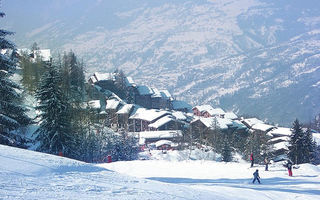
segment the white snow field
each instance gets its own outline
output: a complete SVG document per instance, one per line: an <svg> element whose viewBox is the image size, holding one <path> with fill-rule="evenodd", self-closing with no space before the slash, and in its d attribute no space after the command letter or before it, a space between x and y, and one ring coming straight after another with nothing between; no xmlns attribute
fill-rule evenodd
<svg viewBox="0 0 320 200"><path fill-rule="evenodd" d="M300 168L293 171L295 177L288 177L284 168L280 166L270 166L270 172L263 171L263 166L259 167L262 180L261 185L251 183L252 172L257 168L248 168L249 164L244 162L236 163L224 163L212 161L196 160L179 161L171 158L172 161L162 160L153 160L118 162L97 165L84 163L66 158L0 145L0 199L121 199L202 199L232 200L237 199L279 199L283 200L304 199L320 199L320 166L313 166L308 164L300 165Z"/></svg>

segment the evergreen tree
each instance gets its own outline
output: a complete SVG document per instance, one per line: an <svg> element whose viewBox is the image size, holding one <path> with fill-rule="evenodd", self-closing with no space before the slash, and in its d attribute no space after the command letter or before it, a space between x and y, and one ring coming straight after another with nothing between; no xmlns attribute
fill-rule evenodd
<svg viewBox="0 0 320 200"><path fill-rule="evenodd" d="M41 80L40 85L36 93L36 97L39 102L39 106L37 107L41 112L39 116L40 118L40 126L36 133L38 133L37 139L40 143L38 150L41 151L54 154L58 154L60 152L67 156L73 156L74 152L74 148L76 144L76 141L72 133L71 127L70 110L70 105L61 89L60 82L61 84L61 77L57 66L53 64L48 66L48 69L43 76Z"/></svg>
<svg viewBox="0 0 320 200"><path fill-rule="evenodd" d="M22 127L27 125L31 122L30 118L26 114L26 108L22 106L22 98L19 92L16 92L21 89L19 85L10 79L14 73L16 73L17 60L15 46L12 42L8 41L5 37L14 33L4 30L0 29L0 46L1 50L0 57L0 118L0 144L4 144L16 146L23 146L21 138L17 133L17 130ZM0 17L4 17L6 15L0 11ZM8 53L1 53L5 51ZM11 54L8 52L12 52ZM12 131L16 131L15 133Z"/></svg>
<svg viewBox="0 0 320 200"><path fill-rule="evenodd" d="M222 151L222 161L227 162L233 161L232 160L232 151L229 140L228 141L228 137L225 137L223 144Z"/></svg>
<svg viewBox="0 0 320 200"><path fill-rule="evenodd" d="M314 161L315 157L316 148L316 144L314 140L313 141L313 136L310 128L308 128L306 132L303 135L303 139L302 137L303 142L302 151L303 151L302 156L303 154L302 163L310 163Z"/></svg>
<svg viewBox="0 0 320 200"><path fill-rule="evenodd" d="M288 155L291 160L294 161L295 164L300 164L306 161L304 159L306 151L304 146L304 142L305 138L304 133L302 127L302 123L301 125L298 119L296 119L293 124L292 133L291 137L290 135L289 147L289 151Z"/></svg>

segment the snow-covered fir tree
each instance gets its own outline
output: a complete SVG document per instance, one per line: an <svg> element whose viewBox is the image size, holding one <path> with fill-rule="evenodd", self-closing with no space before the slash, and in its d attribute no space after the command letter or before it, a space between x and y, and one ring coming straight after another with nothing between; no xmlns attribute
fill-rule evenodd
<svg viewBox="0 0 320 200"><path fill-rule="evenodd" d="M230 145L230 143L228 137L225 137L224 142L223 140L222 154L221 152L222 157L222 161L227 162L231 162L232 160L232 149Z"/></svg>
<svg viewBox="0 0 320 200"><path fill-rule="evenodd" d="M0 46L1 50L0 55L0 116L0 144L5 144L15 146L23 146L23 141L19 134L18 129L27 125L31 122L30 118L26 114L26 108L22 104L22 97L19 91L21 89L19 85L10 78L16 73L17 60L16 56L17 54L14 43L6 39L6 36L14 34L13 33L5 30L0 29ZM0 11L0 16L1 18L6 15Z"/></svg>
<svg viewBox="0 0 320 200"><path fill-rule="evenodd" d="M313 136L310 128L309 127L305 133L304 131L303 138L303 147L302 152L303 150L303 155L302 162L305 163L310 163L314 161L315 157L316 148L316 144L314 140L313 141Z"/></svg>
<svg viewBox="0 0 320 200"><path fill-rule="evenodd" d="M36 93L36 97L39 101L39 105L37 108L40 112L40 126L36 133L38 133L37 139L40 143L38 150L41 151L56 154L59 152L63 152L67 156L71 156L74 152L73 150L76 144L76 140L72 132L71 128L70 109L71 107L69 103L61 89L61 78L58 66L54 64L49 64L47 70L44 74L41 80L40 85Z"/></svg>
<svg viewBox="0 0 320 200"><path fill-rule="evenodd" d="M313 140L311 130L309 129L305 132L303 131L302 124L298 121L300 120L296 119L293 124L293 129L291 137L290 135L289 147L289 151L288 155L289 157L295 164L308 163L312 161L314 157L315 145L314 141Z"/></svg>

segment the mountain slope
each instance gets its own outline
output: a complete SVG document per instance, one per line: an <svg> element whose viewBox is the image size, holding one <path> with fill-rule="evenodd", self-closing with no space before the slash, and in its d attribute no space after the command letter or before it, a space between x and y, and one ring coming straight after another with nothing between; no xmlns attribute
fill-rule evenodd
<svg viewBox="0 0 320 200"><path fill-rule="evenodd" d="M127 0L116 3L105 1L89 1L69 0L65 5L61 0L53 1L40 1L31 8L39 11L39 17L27 22L30 26L17 26L27 12L20 8L21 12L20 16L14 15L13 10L20 6L30 7L30 1L10 7L16 0L3 2L8 4L8 20L5 27L17 31L16 42L19 46L30 46L33 41L37 41L41 46L59 50L73 50L82 57L88 66L87 73L110 71L120 67L138 83L169 89L179 99L183 99L194 105L207 103L243 114L255 115L283 125L290 125L295 118L307 121L320 112L320 77L320 8L317 0L303 2L296 0L288 2L283 0L272 1L260 0L212 0L190 1L184 0L166 1L139 1Z"/></svg>
<svg viewBox="0 0 320 200"><path fill-rule="evenodd" d="M257 199L264 200L303 199L314 200L319 199L320 191L318 186L320 167L308 164L300 165L299 169L293 169L293 177L288 177L286 170L280 165L274 164L270 166L270 171L266 172L262 170L264 166L257 166L253 169L248 167L250 163L242 162L227 163L202 160L195 160L175 161L180 156L178 151L171 151L164 155L159 151L158 156L166 157L174 161L157 160L132 161L108 163L96 165L76 161L67 158L0 145L0 188L0 197L6 199L121 199L215 199L219 200L246 199ZM263 181L261 185L251 184L251 175L258 168Z"/></svg>

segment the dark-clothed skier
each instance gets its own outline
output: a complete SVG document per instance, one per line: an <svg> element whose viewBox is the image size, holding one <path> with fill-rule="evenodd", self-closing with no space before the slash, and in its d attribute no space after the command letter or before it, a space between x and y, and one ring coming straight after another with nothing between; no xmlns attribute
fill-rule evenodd
<svg viewBox="0 0 320 200"><path fill-rule="evenodd" d="M292 165L293 165L291 161L289 160L288 159L286 166L287 167L289 176L292 176Z"/></svg>
<svg viewBox="0 0 320 200"><path fill-rule="evenodd" d="M251 163L251 167L253 167L254 163L254 160L253 153L251 153L250 158Z"/></svg>
<svg viewBox="0 0 320 200"><path fill-rule="evenodd" d="M254 178L252 182L253 183L255 183L256 179L260 185L261 181L260 183L260 178L259 174L258 169L253 173Z"/></svg>

